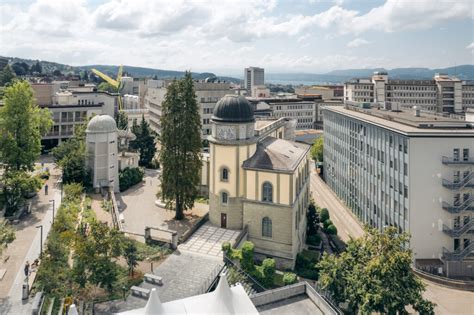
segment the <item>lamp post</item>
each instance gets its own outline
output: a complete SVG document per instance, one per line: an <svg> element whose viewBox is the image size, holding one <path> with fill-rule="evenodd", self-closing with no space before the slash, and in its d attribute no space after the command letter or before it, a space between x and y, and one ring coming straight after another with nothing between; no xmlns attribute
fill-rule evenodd
<svg viewBox="0 0 474 315"><path fill-rule="evenodd" d="M40 259L42 258L43 246L43 225L40 225L36 226L36 228L40 228L41 231L40 236Z"/></svg>
<svg viewBox="0 0 474 315"><path fill-rule="evenodd" d="M53 213L52 218L52 222L54 225L55 215L55 200L53 199L48 201L51 202L52 202L52 209Z"/></svg>

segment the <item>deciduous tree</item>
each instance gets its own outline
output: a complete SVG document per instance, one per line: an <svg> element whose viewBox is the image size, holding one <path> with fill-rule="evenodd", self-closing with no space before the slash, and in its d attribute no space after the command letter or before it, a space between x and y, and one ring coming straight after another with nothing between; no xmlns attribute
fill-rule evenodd
<svg viewBox="0 0 474 315"><path fill-rule="evenodd" d="M201 159L200 155L201 147L201 122L192 79L190 72L187 72L184 78L176 82L176 80L169 85L162 107L161 128L161 140L160 163L162 167L161 198L166 204L168 208L175 207L176 214L175 218L179 220L184 218L184 210L192 208L194 201L198 194L199 177L201 166Z"/></svg>
<svg viewBox="0 0 474 315"><path fill-rule="evenodd" d="M382 232L367 228L365 234L362 238L350 240L345 252L338 256L324 254L323 258L317 266L320 270L319 284L324 288L329 290L337 302L347 302L351 313L359 312L365 314L377 313L388 314L406 314L405 306L410 305L421 314L434 314L434 304L421 296L425 287L420 278L416 276L411 268L412 258L412 252L408 247L409 235L405 233L399 234L397 228L389 227Z"/></svg>
<svg viewBox="0 0 474 315"><path fill-rule="evenodd" d="M324 141L323 136L321 136L315 140L311 148L311 155L313 160L315 161L322 162L323 160L323 145Z"/></svg>
<svg viewBox="0 0 474 315"><path fill-rule="evenodd" d="M139 151L140 155L139 165L145 167L149 165L153 159L155 155L156 151L156 147L155 143L156 135L151 129L148 122L147 122L142 115L142 119L139 126L134 123L132 127L132 131L135 135L136 139L130 142L130 148L134 149Z"/></svg>
<svg viewBox="0 0 474 315"><path fill-rule="evenodd" d="M0 72L0 86L4 86L10 84L13 80L15 78L15 74L12 69L10 65L6 65Z"/></svg>
<svg viewBox="0 0 474 315"><path fill-rule="evenodd" d="M15 239L15 233L13 229L9 226L8 226L6 221L2 221L4 222L0 222L0 257L2 256L3 250L7 248L8 244L12 243Z"/></svg>

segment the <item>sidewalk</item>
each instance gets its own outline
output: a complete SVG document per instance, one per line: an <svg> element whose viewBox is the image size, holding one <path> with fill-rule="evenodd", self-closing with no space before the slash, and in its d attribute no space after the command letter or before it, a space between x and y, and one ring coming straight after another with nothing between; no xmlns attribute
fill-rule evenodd
<svg viewBox="0 0 474 315"><path fill-rule="evenodd" d="M43 249L48 234L51 227L52 215L52 203L48 200L55 199L55 210L59 208L61 201L61 189L54 184L59 179L59 174L58 170L54 169L49 165L51 172L51 177L47 182L49 186L49 195L44 195L44 186L37 196L32 199L32 214L18 225L14 226L16 230L16 239L8 248L3 257L10 257L7 262L0 261L0 269L7 269L4 279L0 281L0 314L31 314L31 299L22 302L22 288L25 278L23 268L27 261L32 262L39 257L41 232L36 226L43 225Z"/></svg>

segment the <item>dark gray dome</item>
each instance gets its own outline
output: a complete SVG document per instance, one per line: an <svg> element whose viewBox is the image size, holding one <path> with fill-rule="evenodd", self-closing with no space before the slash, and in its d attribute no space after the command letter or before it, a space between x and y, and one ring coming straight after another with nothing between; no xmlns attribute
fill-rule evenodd
<svg viewBox="0 0 474 315"><path fill-rule="evenodd" d="M254 115L252 107L245 97L238 95L226 95L218 101L214 109L213 113L212 120L217 122L240 123L244 123L251 122L255 121Z"/></svg>

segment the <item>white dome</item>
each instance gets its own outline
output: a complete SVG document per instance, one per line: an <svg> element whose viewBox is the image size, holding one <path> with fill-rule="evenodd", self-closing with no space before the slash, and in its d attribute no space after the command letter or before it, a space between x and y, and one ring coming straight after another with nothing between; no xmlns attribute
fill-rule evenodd
<svg viewBox="0 0 474 315"><path fill-rule="evenodd" d="M87 126L86 132L89 133L107 133L116 132L117 130L116 122L115 121L111 116L107 115L97 115L92 118L89 122Z"/></svg>

